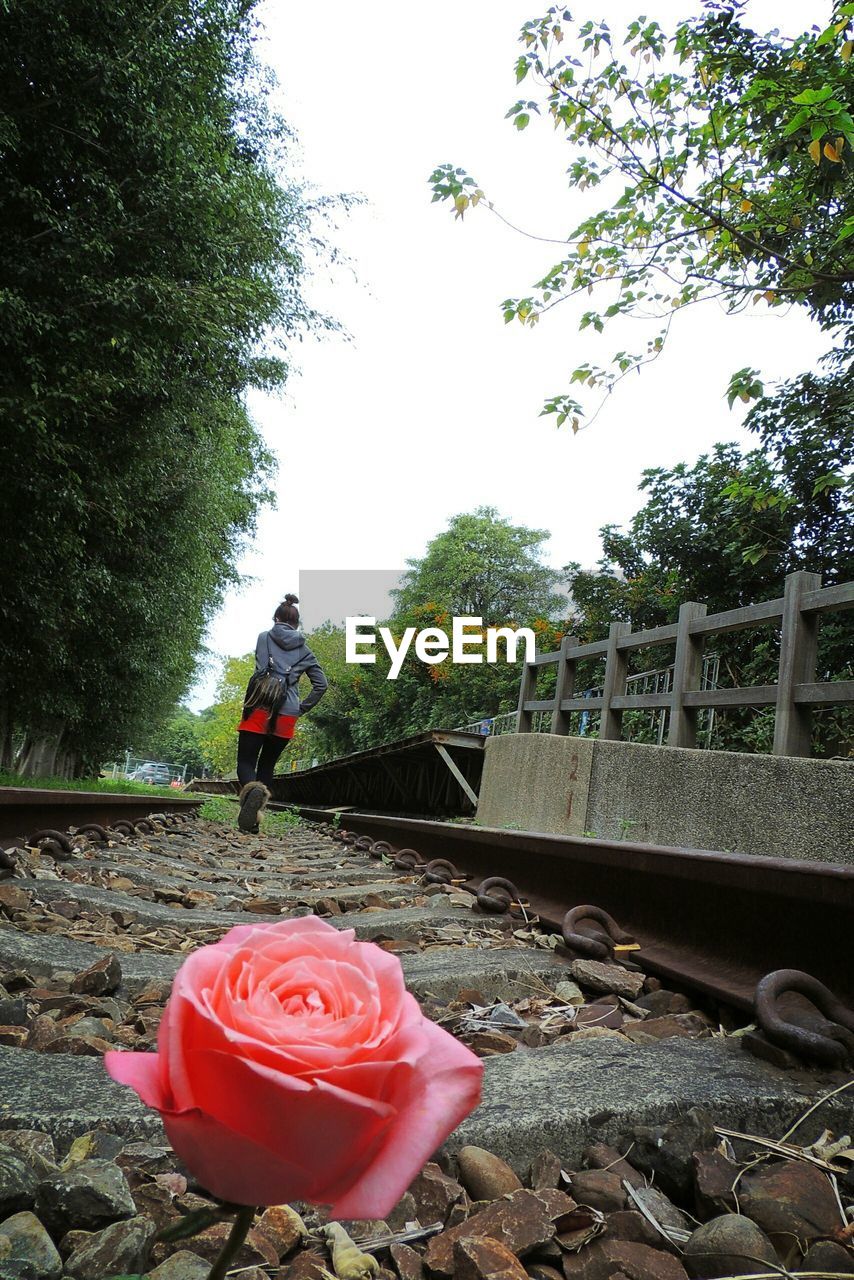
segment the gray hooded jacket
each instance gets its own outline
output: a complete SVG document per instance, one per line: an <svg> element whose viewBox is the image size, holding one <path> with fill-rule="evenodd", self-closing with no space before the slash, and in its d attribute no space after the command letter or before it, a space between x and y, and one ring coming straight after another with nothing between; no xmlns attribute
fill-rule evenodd
<svg viewBox="0 0 854 1280"><path fill-rule="evenodd" d="M256 646L256 674L267 670L269 656L272 660L277 673L288 676L288 687L286 695L278 711L279 715L297 716L302 715L316 705L327 689L328 682L315 656L307 646L303 634L289 624L277 623L271 629L260 634ZM301 675L308 675L312 688L306 697L300 701L298 686Z"/></svg>

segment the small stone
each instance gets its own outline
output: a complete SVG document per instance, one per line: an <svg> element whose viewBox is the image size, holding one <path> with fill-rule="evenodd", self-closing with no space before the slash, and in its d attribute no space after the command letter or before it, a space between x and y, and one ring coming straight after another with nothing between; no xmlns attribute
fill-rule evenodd
<svg viewBox="0 0 854 1280"><path fill-rule="evenodd" d="M583 1154L583 1159L586 1166L592 1169L606 1169L619 1175L620 1179L628 1182L632 1187L637 1188L646 1185L643 1177L622 1155L617 1149L603 1143L596 1143L587 1148Z"/></svg>
<svg viewBox="0 0 854 1280"><path fill-rule="evenodd" d="M176 1158L171 1148L157 1146L147 1142L126 1143L116 1158L116 1162L126 1173L132 1169L151 1175L170 1171L174 1169Z"/></svg>
<svg viewBox="0 0 854 1280"><path fill-rule="evenodd" d="M24 1047L29 1033L26 1026L0 1024L0 1044L7 1047L18 1048Z"/></svg>
<svg viewBox="0 0 854 1280"><path fill-rule="evenodd" d="M0 910L11 916L13 912L25 911L31 903L31 894L11 883L1 883L0 888Z"/></svg>
<svg viewBox="0 0 854 1280"><path fill-rule="evenodd" d="M702 1217L710 1217L735 1212L737 1208L734 1187L740 1171L739 1166L725 1157L720 1151L715 1150L696 1153L693 1158L696 1206Z"/></svg>
<svg viewBox="0 0 854 1280"><path fill-rule="evenodd" d="M36 1130L0 1130L0 1147L5 1147L10 1149L28 1164L39 1177L44 1176L56 1170L56 1154L53 1140L50 1135Z"/></svg>
<svg viewBox="0 0 854 1280"><path fill-rule="evenodd" d="M626 1193L618 1173L601 1169L591 1169L571 1174L571 1194L578 1204L585 1205L605 1213L615 1212L626 1208Z"/></svg>
<svg viewBox="0 0 854 1280"><path fill-rule="evenodd" d="M693 1225L686 1215L681 1212L663 1192L653 1186L645 1186L635 1190L635 1194L627 1203L627 1207L631 1208L639 1202L665 1230L673 1230L678 1233L686 1232L690 1233L693 1229ZM659 1237L659 1248L665 1241Z"/></svg>
<svg viewBox="0 0 854 1280"><path fill-rule="evenodd" d="M138 1216L125 1221L115 1223L93 1234L68 1257L65 1264L65 1274L78 1280L100 1280L105 1276L144 1272L150 1249L156 1230L155 1224L149 1218Z"/></svg>
<svg viewBox="0 0 854 1280"><path fill-rule="evenodd" d="M526 1280L527 1273L513 1252L497 1240L475 1236L456 1241L453 1250L454 1276L455 1280Z"/></svg>
<svg viewBox="0 0 854 1280"><path fill-rule="evenodd" d="M266 1236L277 1253L277 1262L293 1251L307 1235L307 1229L299 1214L287 1204L267 1208L255 1226L255 1230Z"/></svg>
<svg viewBox="0 0 854 1280"><path fill-rule="evenodd" d="M483 1236L498 1240L518 1256L523 1256L552 1238L555 1233L554 1219L575 1207L575 1201L560 1191L531 1191L523 1188L489 1205L463 1222L434 1237L429 1241L425 1255L425 1263L430 1270L446 1276L453 1275L453 1248L458 1240L474 1236Z"/></svg>
<svg viewBox="0 0 854 1280"><path fill-rule="evenodd" d="M397 1232L405 1229L407 1223L417 1220L418 1212L414 1197L407 1191L398 1203L386 1217L390 1232Z"/></svg>
<svg viewBox="0 0 854 1280"><path fill-rule="evenodd" d="M112 994L120 987L122 980L121 966L117 956L113 953L109 953L99 959L86 969L76 974L69 985L71 993L97 995Z"/></svg>
<svg viewBox="0 0 854 1280"><path fill-rule="evenodd" d="M288 1265L278 1273L278 1280L325 1280L328 1275L327 1268L327 1259L312 1249L299 1252ZM164 1280L173 1280L169 1276ZM156 1280L153 1276L148 1280Z"/></svg>
<svg viewBox="0 0 854 1280"><path fill-rule="evenodd" d="M559 1157L553 1151L545 1150L536 1155L530 1168L529 1183L531 1188L537 1190L558 1188L560 1182L562 1163Z"/></svg>
<svg viewBox="0 0 854 1280"><path fill-rule="evenodd" d="M611 1028L595 1025L583 1027L572 1033L572 1039L574 1043L592 1039L605 1038L619 1039L624 1044L625 1038L620 1031Z"/></svg>
<svg viewBox="0 0 854 1280"><path fill-rule="evenodd" d="M727 1214L713 1219L699 1227L683 1246L683 1261L690 1277L701 1277L705 1280L749 1273L766 1262L773 1269L779 1266L779 1260L769 1238L753 1221L743 1215Z"/></svg>
<svg viewBox="0 0 854 1280"><path fill-rule="evenodd" d="M113 1160L123 1149L123 1139L116 1135L103 1130L94 1130L81 1135L74 1140L59 1168L65 1170L83 1161L96 1159L105 1160Z"/></svg>
<svg viewBox="0 0 854 1280"><path fill-rule="evenodd" d="M848 1275L854 1275L854 1251L838 1243L831 1241L819 1241L812 1244L804 1257L800 1267L804 1272L837 1273Z"/></svg>
<svg viewBox="0 0 854 1280"><path fill-rule="evenodd" d="M565 1254L563 1261L565 1280L617 1280L621 1276L627 1280L687 1280L686 1272L680 1261L671 1254L640 1243L606 1238L596 1239L577 1254Z"/></svg>
<svg viewBox="0 0 854 1280"><path fill-rule="evenodd" d="M422 1225L430 1225L436 1222L446 1223L452 1206L464 1196L464 1191L459 1182L445 1174L436 1163L429 1162L409 1187L417 1208L417 1216Z"/></svg>
<svg viewBox="0 0 854 1280"><path fill-rule="evenodd" d="M43 1051L51 1043L62 1035L61 1031L54 1020L47 1014L39 1014L31 1021L27 1038L24 1047L29 1050L38 1052Z"/></svg>
<svg viewBox="0 0 854 1280"><path fill-rule="evenodd" d="M174 1196L168 1189L152 1182L144 1182L139 1185L134 1185L131 1192L137 1214L150 1216L159 1230L172 1224L181 1216L179 1209L175 1206Z"/></svg>
<svg viewBox="0 0 854 1280"><path fill-rule="evenodd" d="M698 1014L691 1012L650 1018L635 1024L626 1024L624 1030L629 1039L636 1043L642 1043L676 1037L697 1039L708 1037L711 1033L709 1026Z"/></svg>
<svg viewBox="0 0 854 1280"><path fill-rule="evenodd" d="M648 992L638 997L636 1003L656 1017L672 1014L685 1013L691 1011L693 1007L689 998L682 994L662 989Z"/></svg>
<svg viewBox="0 0 854 1280"><path fill-rule="evenodd" d="M406 1244L398 1243L390 1246L390 1255L400 1280L423 1280L424 1272L423 1264L420 1255L412 1248Z"/></svg>
<svg viewBox="0 0 854 1280"><path fill-rule="evenodd" d="M523 1018L505 1003L499 1002L490 1009L487 1020L499 1027L512 1028L524 1028L527 1024Z"/></svg>
<svg viewBox="0 0 854 1280"><path fill-rule="evenodd" d="M146 1280L207 1280L210 1270L210 1264L194 1253L184 1249L173 1254L152 1271L147 1274Z"/></svg>
<svg viewBox="0 0 854 1280"><path fill-rule="evenodd" d="M803 1242L831 1235L839 1225L839 1209L829 1180L818 1168L800 1161L783 1161L775 1164L769 1163L744 1175L739 1184L738 1194L741 1210L766 1232L777 1247L786 1253L793 1236Z"/></svg>
<svg viewBox="0 0 854 1280"><path fill-rule="evenodd" d="M647 1245L653 1248L663 1249L667 1247L667 1241L640 1211L627 1209L607 1215L607 1232L613 1238Z"/></svg>
<svg viewBox="0 0 854 1280"><path fill-rule="evenodd" d="M485 1030L473 1033L469 1038L469 1045L473 1052L482 1057L486 1057L515 1051L518 1047L518 1042L511 1036L497 1031Z"/></svg>
<svg viewBox="0 0 854 1280"><path fill-rule="evenodd" d="M554 989L556 997L564 1003L571 1005L582 1005L585 1001L584 995L577 983L566 980L556 984Z"/></svg>
<svg viewBox="0 0 854 1280"><path fill-rule="evenodd" d="M275 1248L266 1234L260 1232L253 1228L249 1232L231 1265L236 1268L253 1266L258 1264L275 1266L279 1263ZM209 1264L214 1262L221 1251L231 1231L232 1223L224 1222L209 1227L189 1240L193 1250L207 1260Z"/></svg>
<svg viewBox="0 0 854 1280"><path fill-rule="evenodd" d="M17 1154L6 1148L0 1150L0 1219L33 1207L38 1183L37 1175L28 1164Z"/></svg>
<svg viewBox="0 0 854 1280"><path fill-rule="evenodd" d="M110 1222L135 1216L135 1206L126 1180L121 1170L108 1160L96 1159L80 1163L52 1175L39 1182L36 1193L36 1212L54 1236L72 1227L97 1230Z"/></svg>
<svg viewBox="0 0 854 1280"><path fill-rule="evenodd" d="M572 977L582 986L595 992L610 993L631 1000L636 999L643 989L644 978L643 974L628 970L622 966L593 960L580 959L573 961L571 968Z"/></svg>
<svg viewBox="0 0 854 1280"><path fill-rule="evenodd" d="M62 1273L62 1259L45 1228L33 1213L25 1211L13 1215L0 1224L0 1241L5 1241L9 1247L6 1259L30 1264L36 1275L46 1280L56 1280ZM0 1263L0 1275L6 1275L6 1260Z"/></svg>
<svg viewBox="0 0 854 1280"><path fill-rule="evenodd" d="M474 1200L494 1200L508 1193L521 1189L522 1183L509 1165L503 1160L483 1148L475 1146L464 1146L457 1154L459 1181Z"/></svg>
<svg viewBox="0 0 854 1280"><path fill-rule="evenodd" d="M693 1188L693 1157L695 1152L715 1149L718 1140L712 1119L702 1108L693 1107L682 1116L663 1126L636 1126L631 1133L634 1144L631 1151L631 1164L649 1176L654 1176L655 1181L665 1193L678 1201L689 1202Z"/></svg>
<svg viewBox="0 0 854 1280"><path fill-rule="evenodd" d="M625 1021L623 1012L613 1005L596 1002L576 1008L575 1021L576 1027L597 1026L618 1029L622 1027Z"/></svg>
<svg viewBox="0 0 854 1280"><path fill-rule="evenodd" d="M5 1027L22 1027L26 1025L28 1014L26 1000L21 997L8 997L0 1000L0 1023Z"/></svg>
<svg viewBox="0 0 854 1280"><path fill-rule="evenodd" d="M113 1026L105 1019L91 1016L80 1018L70 1025L69 1030L76 1036L96 1037L108 1041L113 1039Z"/></svg>

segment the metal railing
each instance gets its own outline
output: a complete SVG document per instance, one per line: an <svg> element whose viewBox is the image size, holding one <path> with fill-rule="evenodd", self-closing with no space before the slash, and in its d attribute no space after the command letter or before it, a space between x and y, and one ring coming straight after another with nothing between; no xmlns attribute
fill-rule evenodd
<svg viewBox="0 0 854 1280"><path fill-rule="evenodd" d="M517 732L535 732L535 717L549 717L549 733L568 735L573 714L599 712L599 738L621 739L626 712L655 711L667 720L667 746L697 747L701 712L733 708L774 706L775 719L773 753L786 756L809 756L812 708L854 703L854 680L816 681L816 666L819 617L826 612L854 607L854 581L822 588L819 574L803 571L787 575L783 597L710 615L705 604L683 602L676 623L633 633L630 622L612 621L607 639L582 646L574 636L565 636L558 652L539 654L523 667L517 714ZM780 645L777 683L759 686L719 688L717 677L705 680L703 648L706 638L767 626L779 627ZM630 681L639 679L628 674L629 655L636 650L663 645L675 645L674 662L664 669L672 672L665 687L629 693ZM578 665L584 660L605 658L605 678L594 696L576 691ZM552 666L556 668L555 690L550 698L537 699L538 673Z"/></svg>

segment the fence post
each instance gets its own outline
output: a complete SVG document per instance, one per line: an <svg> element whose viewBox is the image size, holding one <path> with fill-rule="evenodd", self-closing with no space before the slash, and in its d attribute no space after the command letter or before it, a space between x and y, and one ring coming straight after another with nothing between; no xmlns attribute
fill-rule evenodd
<svg viewBox="0 0 854 1280"><path fill-rule="evenodd" d="M538 666L524 661L522 668L517 716L516 732L532 732L533 713L525 710L525 702L535 699L537 683Z"/></svg>
<svg viewBox="0 0 854 1280"><path fill-rule="evenodd" d="M552 734L568 735L570 726L570 713L561 711L560 706L562 700L573 696L575 686L576 660L567 658L567 651L579 645L578 637L565 635L561 640L559 660L557 666L557 675L555 691L555 702L550 730Z"/></svg>
<svg viewBox="0 0 854 1280"><path fill-rule="evenodd" d="M696 746L697 709L684 707L683 696L686 691L699 689L702 675L702 660L704 636L691 636L688 628L690 621L707 615L707 605L695 602L685 602L679 608L668 736L668 747L692 748Z"/></svg>
<svg viewBox="0 0 854 1280"><path fill-rule="evenodd" d="M806 592L821 589L821 574L799 570L787 576L785 581L783 611L781 625L780 651L773 751L774 755L805 756L811 755L811 711L809 707L797 705L793 700L794 686L800 683L810 683L815 681L818 628L818 614L806 615L801 610L801 598Z"/></svg>
<svg viewBox="0 0 854 1280"><path fill-rule="evenodd" d="M601 715L599 737L603 739L619 739L621 735L623 711L611 708L611 698L625 694L628 659L628 652L617 650L617 638L631 633L631 622L615 621L610 623L603 690L603 705Z"/></svg>

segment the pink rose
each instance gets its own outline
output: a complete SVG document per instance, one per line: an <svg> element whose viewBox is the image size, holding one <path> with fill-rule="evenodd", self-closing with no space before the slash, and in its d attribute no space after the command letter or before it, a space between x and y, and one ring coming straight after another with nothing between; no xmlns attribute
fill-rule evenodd
<svg viewBox="0 0 854 1280"><path fill-rule="evenodd" d="M415 998L406 991L398 958L314 917L232 928L219 943L194 951L178 970L160 1027L157 1053L108 1052L104 1060L114 1080L132 1086L146 1104L160 1112L171 1145L202 1184L216 1196L239 1204L270 1205L297 1199L331 1206L336 1218L381 1218L391 1210L432 1153L479 1101L483 1064L465 1046L423 1016Z"/></svg>

